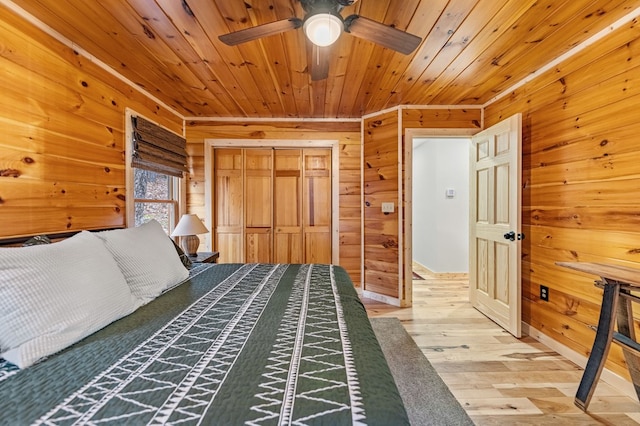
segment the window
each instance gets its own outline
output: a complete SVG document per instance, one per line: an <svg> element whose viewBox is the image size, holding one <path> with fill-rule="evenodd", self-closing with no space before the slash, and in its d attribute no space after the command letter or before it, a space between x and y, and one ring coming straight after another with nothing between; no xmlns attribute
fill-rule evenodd
<svg viewBox="0 0 640 426"><path fill-rule="evenodd" d="M173 229L177 221L179 206L178 207L179 182L178 178L168 175L152 171L139 168L134 168L134 222L136 227L152 219L157 220L168 235Z"/></svg>
<svg viewBox="0 0 640 426"><path fill-rule="evenodd" d="M168 234L173 230L180 214L180 190L183 185L182 181L183 173L187 171L186 162L186 140L180 136L128 111L127 124L128 143L127 148L128 161L127 190L127 214L129 226L138 226L152 219L157 220Z"/></svg>

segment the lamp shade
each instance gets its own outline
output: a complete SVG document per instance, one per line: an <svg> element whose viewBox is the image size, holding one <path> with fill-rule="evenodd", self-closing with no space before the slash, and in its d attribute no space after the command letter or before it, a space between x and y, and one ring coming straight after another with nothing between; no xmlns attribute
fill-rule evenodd
<svg viewBox="0 0 640 426"><path fill-rule="evenodd" d="M179 236L184 236L201 234L209 232L197 215L193 214L184 214L181 218L178 224L174 230L171 234L172 237Z"/></svg>
<svg viewBox="0 0 640 426"><path fill-rule="evenodd" d="M330 13L326 13L318 13L307 18L303 26L305 33L311 42L318 46L322 47L331 45L338 39L344 28L343 22L341 18Z"/></svg>

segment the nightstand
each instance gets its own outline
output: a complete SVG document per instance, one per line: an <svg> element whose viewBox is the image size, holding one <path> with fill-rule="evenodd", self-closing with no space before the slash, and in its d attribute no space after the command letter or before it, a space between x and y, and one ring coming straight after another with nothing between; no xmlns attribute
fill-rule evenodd
<svg viewBox="0 0 640 426"><path fill-rule="evenodd" d="M196 256L189 256L189 259L194 263L217 263L217 260L219 256L219 252L215 251L217 252L198 252Z"/></svg>

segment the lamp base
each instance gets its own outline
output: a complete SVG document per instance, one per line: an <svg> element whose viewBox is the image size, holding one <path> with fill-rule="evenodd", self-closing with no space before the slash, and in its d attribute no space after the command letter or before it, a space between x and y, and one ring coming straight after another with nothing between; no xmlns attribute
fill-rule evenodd
<svg viewBox="0 0 640 426"><path fill-rule="evenodd" d="M184 252L191 256L197 256L197 251L200 244L199 236L195 235L181 236L181 245Z"/></svg>

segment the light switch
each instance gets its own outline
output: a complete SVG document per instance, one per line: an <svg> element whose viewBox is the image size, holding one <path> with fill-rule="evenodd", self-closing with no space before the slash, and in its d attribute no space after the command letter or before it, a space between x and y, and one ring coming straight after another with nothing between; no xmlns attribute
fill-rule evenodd
<svg viewBox="0 0 640 426"><path fill-rule="evenodd" d="M446 198L454 198L455 196L455 189L449 188L447 188L445 194Z"/></svg>
<svg viewBox="0 0 640 426"><path fill-rule="evenodd" d="M393 213L394 211L394 203L392 202L382 202L381 205L383 214L384 213Z"/></svg>

